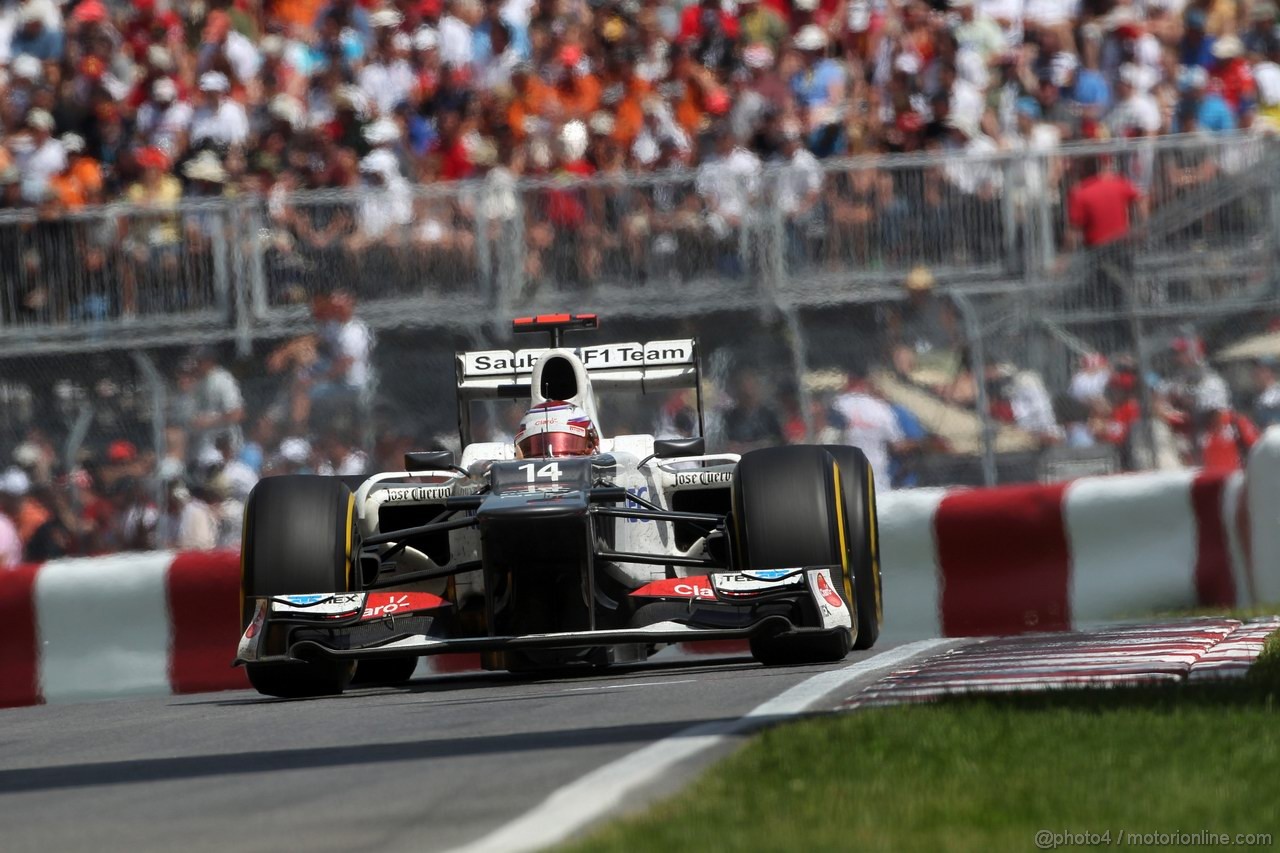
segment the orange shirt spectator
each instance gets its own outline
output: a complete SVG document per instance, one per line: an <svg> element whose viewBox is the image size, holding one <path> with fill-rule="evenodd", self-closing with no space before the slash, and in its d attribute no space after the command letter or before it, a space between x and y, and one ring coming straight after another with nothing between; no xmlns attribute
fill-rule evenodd
<svg viewBox="0 0 1280 853"><path fill-rule="evenodd" d="M50 520L51 515L40 503L28 495L23 498L14 520L20 540L25 544L40 527Z"/></svg>
<svg viewBox="0 0 1280 853"><path fill-rule="evenodd" d="M84 140L75 134L65 134L61 140L69 158L67 168L50 179L50 190L66 209L76 209L99 201L103 183L101 169L97 161L90 157L83 155Z"/></svg>
<svg viewBox="0 0 1280 853"><path fill-rule="evenodd" d="M600 105L600 82L592 74L581 72L582 49L574 45L566 45L561 52L561 63L564 67L564 76L559 84L554 90L554 95L564 120L579 119L586 120Z"/></svg>
<svg viewBox="0 0 1280 853"><path fill-rule="evenodd" d="M535 75L531 73L528 66L517 66L512 75L512 82L515 93L507 113L508 124L514 137L518 142L527 136L526 120L547 115L557 101L554 92Z"/></svg>
<svg viewBox="0 0 1280 853"><path fill-rule="evenodd" d="M321 4L320 0L272 0L268 4L268 16L284 23L306 29L311 28L319 14Z"/></svg>

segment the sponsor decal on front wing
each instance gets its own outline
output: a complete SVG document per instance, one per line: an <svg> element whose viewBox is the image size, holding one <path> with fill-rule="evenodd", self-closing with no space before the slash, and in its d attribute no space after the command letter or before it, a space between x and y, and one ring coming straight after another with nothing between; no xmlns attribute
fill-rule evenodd
<svg viewBox="0 0 1280 853"><path fill-rule="evenodd" d="M821 618L823 628L852 627L852 616L849 609L834 587L830 570L825 568L811 570L807 573L811 592Z"/></svg>
<svg viewBox="0 0 1280 853"><path fill-rule="evenodd" d="M698 599L715 600L716 596L706 575L682 578L669 578L651 582L633 591L631 595L637 597L670 598L698 600Z"/></svg>
<svg viewBox="0 0 1280 853"><path fill-rule="evenodd" d="M449 602L434 594L422 592L368 593L360 622L425 611L448 606Z"/></svg>
<svg viewBox="0 0 1280 853"><path fill-rule="evenodd" d="M259 642L258 637L261 631L267 610L268 602L259 600L254 606L254 615L239 641L237 651L237 659L245 661L256 661Z"/></svg>
<svg viewBox="0 0 1280 853"><path fill-rule="evenodd" d="M355 615L363 609L365 595L361 593L329 593L327 594L300 594L275 596L271 600L271 612L277 614L297 614L320 618L339 619Z"/></svg>
<svg viewBox="0 0 1280 853"><path fill-rule="evenodd" d="M785 590L803 585L804 579L801 569L776 569L774 570L758 570L733 573L715 573L710 576L712 585L720 594L729 596L748 595Z"/></svg>

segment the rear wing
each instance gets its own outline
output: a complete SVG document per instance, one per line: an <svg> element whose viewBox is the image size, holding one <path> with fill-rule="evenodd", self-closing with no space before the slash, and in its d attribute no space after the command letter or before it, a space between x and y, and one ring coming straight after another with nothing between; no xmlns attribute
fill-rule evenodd
<svg viewBox="0 0 1280 853"><path fill-rule="evenodd" d="M600 344L573 348L586 370L593 389L611 391L633 389L642 394L650 391L689 388L696 390L700 432L702 428L701 372L696 338L662 341ZM547 348L492 350L457 353L456 368L460 426L464 445L469 439L469 403L474 400L493 399L519 399L530 395L533 369Z"/></svg>

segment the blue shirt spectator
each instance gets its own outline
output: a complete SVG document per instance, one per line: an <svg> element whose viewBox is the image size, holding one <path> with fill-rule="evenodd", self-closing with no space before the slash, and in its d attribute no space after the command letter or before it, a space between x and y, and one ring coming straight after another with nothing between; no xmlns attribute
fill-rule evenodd
<svg viewBox="0 0 1280 853"><path fill-rule="evenodd" d="M1077 73L1076 81L1071 98L1084 107L1097 107L1099 116L1109 109L1111 102L1111 92L1110 87L1104 75L1096 69L1080 69Z"/></svg>

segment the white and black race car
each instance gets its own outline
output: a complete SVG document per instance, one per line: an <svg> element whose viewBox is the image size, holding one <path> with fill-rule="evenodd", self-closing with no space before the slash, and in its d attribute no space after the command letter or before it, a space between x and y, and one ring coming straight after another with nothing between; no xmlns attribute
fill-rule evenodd
<svg viewBox="0 0 1280 853"><path fill-rule="evenodd" d="M461 459L446 451L407 453L403 471L378 473L357 484L333 476L284 476L262 479L248 499L242 548L243 632L236 655L257 691L273 696L294 697L341 693L360 666L361 682L392 683L409 679L419 656L479 651L484 668L520 670L641 660L664 643L742 639L765 665L833 661L876 642L882 611L873 474L862 451L848 446L787 446L736 453L706 453L702 437L660 441L649 435L603 437L594 456L519 458L511 443L472 442L471 406L480 400L567 401L607 427L595 391L696 389L699 422L703 406L696 340L562 347L563 332L598 327L596 316L563 314L515 320L514 331L549 333L550 348L460 353L456 358Z"/></svg>

